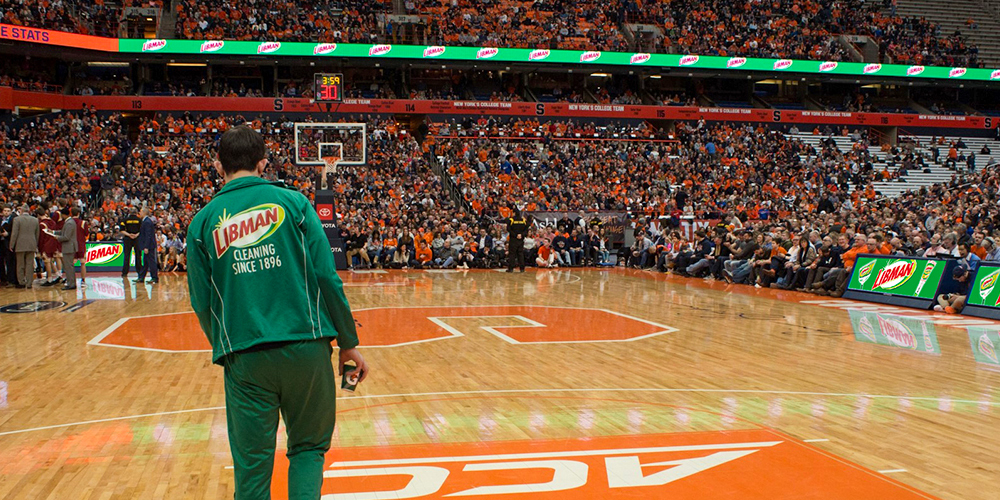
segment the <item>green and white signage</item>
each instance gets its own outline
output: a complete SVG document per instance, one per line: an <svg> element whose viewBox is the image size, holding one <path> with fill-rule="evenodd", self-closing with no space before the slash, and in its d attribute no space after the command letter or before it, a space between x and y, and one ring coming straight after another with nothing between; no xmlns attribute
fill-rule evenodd
<svg viewBox="0 0 1000 500"><path fill-rule="evenodd" d="M521 63L593 65L689 69L695 70L748 71L775 73L805 73L821 75L888 77L897 78L996 81L1000 80L1000 70L993 69L811 60L732 57L689 54L663 54L494 47L427 46L415 45L257 41L145 39L118 39L119 53L155 53L210 56L214 55L372 58L399 58L415 60L440 60Z"/></svg>
<svg viewBox="0 0 1000 500"><path fill-rule="evenodd" d="M858 257L848 288L852 290L926 299L933 299L943 275L945 265L942 261L893 257Z"/></svg>
<svg viewBox="0 0 1000 500"><path fill-rule="evenodd" d="M967 299L967 304L995 308L1000 307L1000 286L997 286L1000 279L1000 265L992 264L982 264L978 267L976 277L969 295Z"/></svg>

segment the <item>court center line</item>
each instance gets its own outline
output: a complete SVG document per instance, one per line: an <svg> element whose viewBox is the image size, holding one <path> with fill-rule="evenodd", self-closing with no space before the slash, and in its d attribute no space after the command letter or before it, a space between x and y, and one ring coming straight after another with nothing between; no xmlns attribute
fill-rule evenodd
<svg viewBox="0 0 1000 500"><path fill-rule="evenodd" d="M885 470L877 471L878 473L883 474L900 473L907 472L907 470L905 469L888 469L890 470Z"/></svg>
<svg viewBox="0 0 1000 500"><path fill-rule="evenodd" d="M1000 402L967 400L947 398L843 393L832 393L801 391L758 390L746 389L640 388L572 388L570 389L524 389L453 391L346 396L338 397L339 400L346 400L438 396L482 395L499 394L534 394L557 393L603 393L607 392L658 393L715 393L792 395L838 397L864 397L876 399L905 399L915 401L947 401L954 404L970 404L1000 406ZM0 436L12 435L36 431L91 424L151 417L225 409L225 406L209 407L144 414L83 421L39 427L0 432Z"/></svg>
<svg viewBox="0 0 1000 500"><path fill-rule="evenodd" d="M83 421L32 428L12 431L0 432L0 436L52 429L74 426L125 420L149 417L162 416L225 409L225 406L211 407L195 409L182 410L135 415Z"/></svg>

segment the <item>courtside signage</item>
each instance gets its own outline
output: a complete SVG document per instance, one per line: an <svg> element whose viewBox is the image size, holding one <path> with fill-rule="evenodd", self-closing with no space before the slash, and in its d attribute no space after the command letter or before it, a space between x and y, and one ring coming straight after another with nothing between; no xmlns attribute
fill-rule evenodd
<svg viewBox="0 0 1000 500"><path fill-rule="evenodd" d="M848 287L851 290L869 292L914 298L933 299L943 275L944 263L933 260L915 259L892 257L859 257L855 265L855 269Z"/></svg>
<svg viewBox="0 0 1000 500"><path fill-rule="evenodd" d="M124 266L124 248L122 243L117 241L105 241L101 242L86 242L86 256L88 269L96 271L107 270L121 270ZM135 264L135 254L133 253L130 260L130 266Z"/></svg>
<svg viewBox="0 0 1000 500"><path fill-rule="evenodd" d="M886 346L916 352L935 354L940 354L940 348L937 341L935 328L932 322L921 319L854 310L849 312L856 341Z"/></svg>
<svg viewBox="0 0 1000 500"><path fill-rule="evenodd" d="M995 308L1000 307L1000 286L998 286L1000 279L1000 264L994 263L983 263L978 267L975 279L972 285L971 291L967 299L967 304Z"/></svg>

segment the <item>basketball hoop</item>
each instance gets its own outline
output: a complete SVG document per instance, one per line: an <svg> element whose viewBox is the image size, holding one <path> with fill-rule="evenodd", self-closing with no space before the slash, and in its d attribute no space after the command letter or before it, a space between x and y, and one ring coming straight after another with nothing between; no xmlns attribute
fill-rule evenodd
<svg viewBox="0 0 1000 500"><path fill-rule="evenodd" d="M341 160L340 155L330 155L328 156L323 156L321 159L324 165L321 181L321 189L328 190L328 174L336 174L338 171L338 165Z"/></svg>
<svg viewBox="0 0 1000 500"><path fill-rule="evenodd" d="M329 174L337 174L339 164L343 159L343 145L340 143L318 143L318 156L323 165L323 171L321 181L321 189L328 189L328 179Z"/></svg>

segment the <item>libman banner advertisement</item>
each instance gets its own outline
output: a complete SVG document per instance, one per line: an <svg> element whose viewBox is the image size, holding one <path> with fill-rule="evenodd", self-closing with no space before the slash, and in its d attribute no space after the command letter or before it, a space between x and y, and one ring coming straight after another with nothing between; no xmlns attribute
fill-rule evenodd
<svg viewBox="0 0 1000 500"><path fill-rule="evenodd" d="M942 278L945 266L944 262L932 260L894 257L869 257L857 258L848 289L852 290L924 299L934 299L939 284Z"/></svg>
<svg viewBox="0 0 1000 500"><path fill-rule="evenodd" d="M239 56L387 58L400 58L416 60L452 60L478 62L487 61L591 66L612 65L634 67L657 67L727 71L751 71L773 73L809 73L822 75L870 76L914 79L979 80L983 81L1000 80L1000 70L977 68L887 64L870 64L859 62L712 56L692 54L663 54L620 52L517 48L485 46L477 47L299 42L209 40L139 39L119 39L119 52L211 56L235 55Z"/></svg>
<svg viewBox="0 0 1000 500"><path fill-rule="evenodd" d="M998 349L1000 349L1000 332L994 329L987 329L979 327L967 327L971 347L974 357L977 362L1000 368L1000 357L998 357Z"/></svg>
<svg viewBox="0 0 1000 500"><path fill-rule="evenodd" d="M101 242L86 242L87 254L86 252L88 270L98 271L115 269L122 270L124 263L124 248L121 242L117 241L105 241ZM135 255L134 252L130 259L130 265L135 265Z"/></svg>
<svg viewBox="0 0 1000 500"><path fill-rule="evenodd" d="M924 319L862 311L853 310L849 312L856 341L887 346L922 353L941 354L933 323Z"/></svg>
<svg viewBox="0 0 1000 500"><path fill-rule="evenodd" d="M1000 308L1000 286L997 286L1000 279L1000 263L988 262L979 265L972 288L967 298L967 305L981 306L993 308Z"/></svg>

